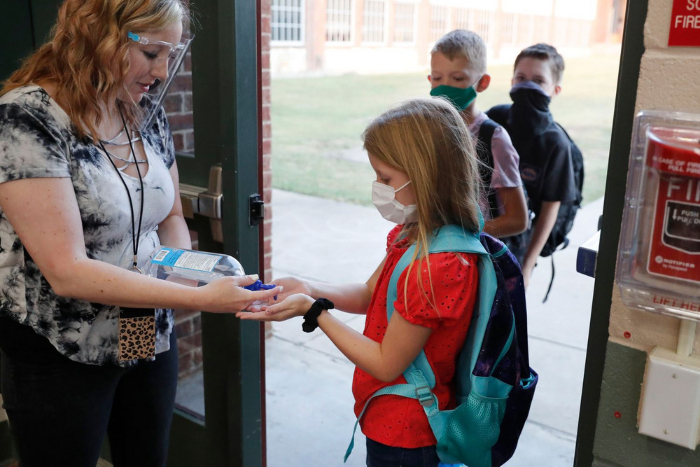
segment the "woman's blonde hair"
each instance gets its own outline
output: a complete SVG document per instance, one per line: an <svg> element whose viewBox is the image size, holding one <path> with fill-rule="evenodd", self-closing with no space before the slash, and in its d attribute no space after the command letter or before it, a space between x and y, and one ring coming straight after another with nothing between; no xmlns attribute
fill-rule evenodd
<svg viewBox="0 0 700 467"><path fill-rule="evenodd" d="M427 259L429 239L435 230L444 225L455 224L469 231L476 232L480 229L480 202L481 184L478 161L474 143L463 118L448 101L441 98L425 99L421 98L407 101L389 110L378 117L369 125L363 134L364 146L368 153L390 166L407 173L415 194L418 216L418 222L406 226L401 236L418 245L410 267L412 267L416 258ZM420 280L421 267L418 271L419 284Z"/></svg>
<svg viewBox="0 0 700 467"><path fill-rule="evenodd" d="M131 41L127 37L128 32L160 31L179 22L183 24L183 29L189 27L189 11L184 0L65 0L59 9L57 22L53 27L48 41L24 61L23 65L4 82L0 95L30 83L51 82L56 90L53 97L68 115L73 123L79 136L91 135L98 136L96 130L101 121L102 106L115 102L129 68L129 46ZM136 118L137 106L130 103L120 103L127 122L133 123Z"/></svg>

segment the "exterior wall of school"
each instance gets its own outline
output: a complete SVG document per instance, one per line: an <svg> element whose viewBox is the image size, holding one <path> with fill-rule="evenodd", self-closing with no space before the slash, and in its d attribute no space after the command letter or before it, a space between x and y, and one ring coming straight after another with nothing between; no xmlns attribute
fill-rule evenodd
<svg viewBox="0 0 700 467"><path fill-rule="evenodd" d="M274 76L357 73L364 74L400 73L426 70L429 64L429 52L436 40L444 34L458 28L470 29L480 34L487 43L490 63L511 63L521 49L538 42L553 43L566 57L589 54L594 43L619 42L620 11L624 11L625 0L585 0L575 3L580 6L572 9L571 3L560 0L534 0L526 4L505 0L497 2L482 2L445 0L276 0L272 3L283 12L290 1L303 9L303 36L292 40L272 40L271 71ZM365 12L372 2L384 4L384 9L381 21L383 33L379 42L369 35L368 30L378 31L367 21L376 21ZM333 8L341 1L348 13L343 18L351 32L343 35L344 41L338 41L333 32L337 26ZM398 24L406 11L413 13L413 29L408 35L410 40L404 41L407 31ZM285 16L273 14L273 29L289 19Z"/></svg>

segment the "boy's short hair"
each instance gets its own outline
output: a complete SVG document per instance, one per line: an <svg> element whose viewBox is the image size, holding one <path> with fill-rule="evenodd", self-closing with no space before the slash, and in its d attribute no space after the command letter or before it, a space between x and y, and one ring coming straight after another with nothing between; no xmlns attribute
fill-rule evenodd
<svg viewBox="0 0 700 467"><path fill-rule="evenodd" d="M466 58L471 68L475 71L481 74L486 73L486 58L487 54L486 45L483 39L477 34L471 31L459 29L448 33L438 40L431 51L431 56L437 52L441 53L451 60L460 57Z"/></svg>
<svg viewBox="0 0 700 467"><path fill-rule="evenodd" d="M560 84L565 66L563 58L558 52L555 47L545 43L539 43L523 49L515 59L514 71L520 60L524 58L532 58L549 62L553 79L555 84Z"/></svg>

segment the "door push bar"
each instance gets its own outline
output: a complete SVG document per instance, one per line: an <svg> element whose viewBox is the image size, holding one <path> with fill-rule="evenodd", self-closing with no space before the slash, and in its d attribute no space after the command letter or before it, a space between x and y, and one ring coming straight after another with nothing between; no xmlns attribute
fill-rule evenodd
<svg viewBox="0 0 700 467"><path fill-rule="evenodd" d="M222 207L223 197L222 190L223 186L222 177L223 170L221 165L211 166L209 177L209 186L206 188L180 183L180 195L184 218L193 219L196 214L210 218L210 222L213 240L223 243L222 214ZM249 226L259 225L264 219L264 203L261 196L256 193L249 196Z"/></svg>

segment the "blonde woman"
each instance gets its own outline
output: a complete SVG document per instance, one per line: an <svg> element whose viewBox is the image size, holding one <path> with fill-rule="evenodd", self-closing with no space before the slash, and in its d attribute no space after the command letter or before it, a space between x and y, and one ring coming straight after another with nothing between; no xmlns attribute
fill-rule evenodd
<svg viewBox="0 0 700 467"><path fill-rule="evenodd" d="M144 94L159 81L166 81L174 55L187 49L181 42L183 27L187 27L188 12L182 0L67 0L62 4L50 41L37 50L5 83L0 95L0 347L2 351L2 394L22 466L95 466L105 434L109 435L114 466L165 466L177 377L177 347L173 330L173 308L232 313L280 291L251 292L238 286L252 284L254 277L221 279L201 288L192 288L139 274L148 256L161 244L179 248L192 248L182 212L172 137L163 110L158 105L149 110ZM137 338L126 327L126 323L150 323L149 331ZM126 346L117 345L122 337L128 337Z"/></svg>
<svg viewBox="0 0 700 467"><path fill-rule="evenodd" d="M436 376L435 393L441 410L455 408L455 398L451 383L455 372L456 356L465 339L474 308L478 278L476 254L448 252L426 255L428 242L436 230L447 225L456 225L472 233L479 230L479 177L473 143L466 125L452 105L441 99L417 99L403 104L381 115L370 124L363 135L364 145L376 175L372 191L373 202L385 219L399 224L387 235L387 256L365 284L331 285L288 278L277 281L286 290L278 297L281 301L254 313L238 313L241 319L276 321L304 315L304 330L310 332L318 326L356 367L354 378L355 413L358 417L373 393L384 387L405 382L402 374L423 348ZM436 441L423 409L417 400L388 395L372 399L361 420L362 430L367 438L367 466L437 466ZM418 244L418 259L398 278L395 311L387 323L387 292L391 275L403 254L413 244ZM367 315L363 335L356 332L328 312L332 307L348 312Z"/></svg>

